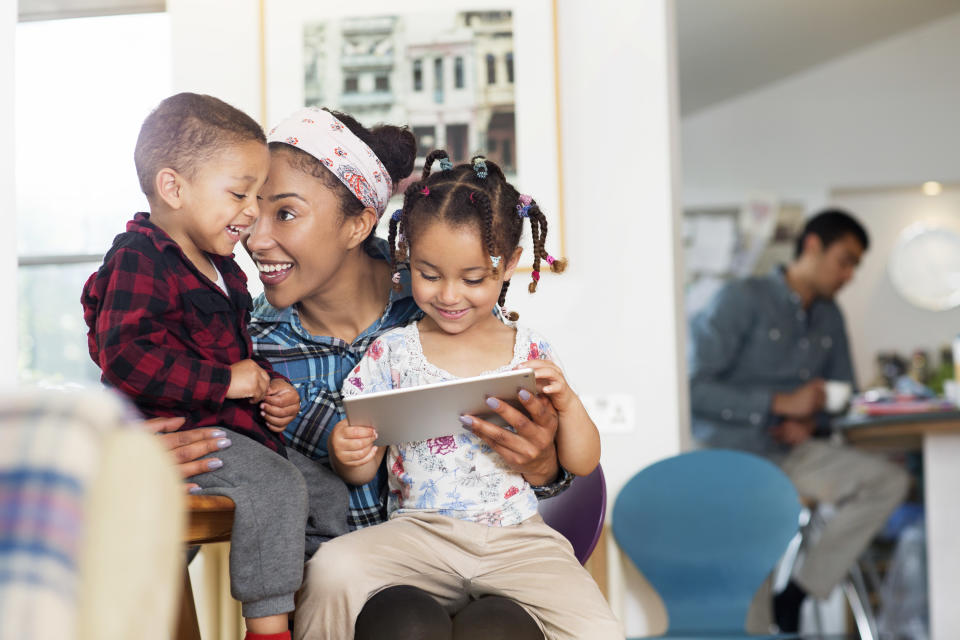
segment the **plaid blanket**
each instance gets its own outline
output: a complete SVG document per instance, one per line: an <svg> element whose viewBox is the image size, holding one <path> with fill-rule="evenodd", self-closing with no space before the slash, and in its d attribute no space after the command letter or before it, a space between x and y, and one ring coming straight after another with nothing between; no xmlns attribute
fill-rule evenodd
<svg viewBox="0 0 960 640"><path fill-rule="evenodd" d="M125 412L129 411L119 400L105 393L87 394L45 391L0 396L0 640L67 639L75 637L76 601L78 582L78 557L84 529L84 504L87 489L98 467L100 444L103 434L126 425Z"/></svg>

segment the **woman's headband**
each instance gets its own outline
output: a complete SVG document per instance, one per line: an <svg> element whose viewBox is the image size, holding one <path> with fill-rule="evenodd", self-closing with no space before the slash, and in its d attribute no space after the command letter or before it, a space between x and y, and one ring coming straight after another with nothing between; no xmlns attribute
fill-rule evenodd
<svg viewBox="0 0 960 640"><path fill-rule="evenodd" d="M281 142L295 147L307 153L321 162L351 191L364 206L375 209L379 218L384 213L393 188L389 174L380 160L366 144L330 113L316 107L307 107L296 111L271 130L267 137L268 143Z"/></svg>

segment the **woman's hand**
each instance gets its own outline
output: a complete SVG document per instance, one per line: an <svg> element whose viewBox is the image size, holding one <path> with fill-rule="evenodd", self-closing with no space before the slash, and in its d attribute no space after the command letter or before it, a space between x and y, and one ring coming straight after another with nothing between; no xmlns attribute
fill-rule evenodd
<svg viewBox="0 0 960 640"><path fill-rule="evenodd" d="M555 444L558 425L558 413L548 398L521 390L518 396L528 415L495 398L489 398L487 403L501 418L515 429L515 433L504 428L473 416L461 416L464 427L479 437L499 454L512 469L522 474L531 486L541 486L553 482L560 471Z"/></svg>
<svg viewBox="0 0 960 640"><path fill-rule="evenodd" d="M273 432L282 432L287 425L295 418L299 411L300 405L299 395L295 387L285 380L278 378L272 378L269 383L268 389L260 408L267 425Z"/></svg>
<svg viewBox="0 0 960 640"><path fill-rule="evenodd" d="M142 423L146 430L157 435L163 446L173 454L175 463L182 477L186 478L219 468L224 464L219 458L198 459L206 455L230 446L231 442L223 430L215 428L206 428L178 431L185 421L183 417L163 417L146 420ZM187 491L199 490L199 486L195 483L186 483Z"/></svg>

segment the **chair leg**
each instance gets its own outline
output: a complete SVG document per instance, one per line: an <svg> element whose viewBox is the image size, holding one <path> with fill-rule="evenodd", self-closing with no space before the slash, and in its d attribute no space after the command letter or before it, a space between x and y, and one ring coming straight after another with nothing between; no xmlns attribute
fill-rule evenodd
<svg viewBox="0 0 960 640"><path fill-rule="evenodd" d="M876 626L876 619L870 602L863 575L858 565L856 563L851 569L848 579L843 582L843 590L850 606L859 635L861 640L878 640L878 634Z"/></svg>
<svg viewBox="0 0 960 640"><path fill-rule="evenodd" d="M184 565L184 574L183 589L180 600L180 608L176 628L175 640L201 640L197 615L189 573L187 565Z"/></svg>

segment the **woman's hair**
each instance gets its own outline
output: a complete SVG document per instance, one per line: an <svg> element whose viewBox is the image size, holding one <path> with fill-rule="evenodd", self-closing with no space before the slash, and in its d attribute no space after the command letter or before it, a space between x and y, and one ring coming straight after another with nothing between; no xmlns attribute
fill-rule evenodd
<svg viewBox="0 0 960 640"><path fill-rule="evenodd" d="M407 127L380 124L368 129L348 114L325 109L368 146L382 163L389 174L395 186L410 175L413 170L417 147L415 137ZM328 188L334 191L339 199L341 214L346 217L359 215L365 207L349 188L319 160L305 151L282 142L271 142L269 145L271 152L282 151L286 153L288 161L293 167L320 180ZM363 244L365 248L369 247L375 237L373 228Z"/></svg>
<svg viewBox="0 0 960 640"><path fill-rule="evenodd" d="M434 150L427 156L421 179L405 189L403 207L391 216L388 240L391 246L394 270L407 261L410 242L427 221L442 221L453 226L470 225L478 230L486 251L491 257L491 271L498 274L500 260L507 260L519 245L525 218L529 218L533 243L532 279L528 287L531 293L535 292L540 275L541 260L547 262L552 272L560 273L566 268L567 260L554 258L546 252L547 220L534 199L521 194L508 182L499 166L481 156L475 156L470 163L453 166L445 150ZM502 309L510 282L503 283L498 302ZM441 171L432 174L432 166L439 159ZM515 321L518 315L512 311L507 317Z"/></svg>

